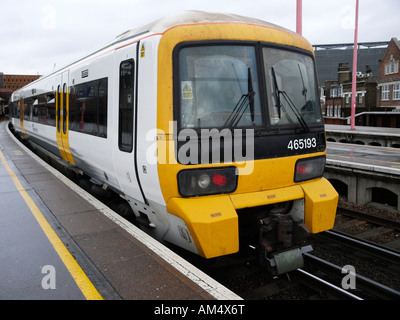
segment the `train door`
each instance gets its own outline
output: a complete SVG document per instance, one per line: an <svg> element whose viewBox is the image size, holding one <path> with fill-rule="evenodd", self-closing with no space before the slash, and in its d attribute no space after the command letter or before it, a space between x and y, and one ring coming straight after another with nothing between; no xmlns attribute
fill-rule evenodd
<svg viewBox="0 0 400 320"><path fill-rule="evenodd" d="M20 124L21 130L22 132L24 137L27 137L24 127L24 117L25 111L24 98L21 97L19 102L20 120Z"/></svg>
<svg viewBox="0 0 400 320"><path fill-rule="evenodd" d="M68 86L69 80L69 71L65 71L65 72L56 77L56 128L57 144L61 155L63 159L75 164L70 150L69 143L69 90Z"/></svg>
<svg viewBox="0 0 400 320"><path fill-rule="evenodd" d="M134 44L118 49L115 54L115 68L117 83L115 92L117 93L116 103L118 107L116 117L117 133L114 138L114 161L115 169L118 175L120 186L124 193L130 197L139 201L145 202L141 189L135 162L136 151L135 146L135 135L136 89L136 51L137 45Z"/></svg>

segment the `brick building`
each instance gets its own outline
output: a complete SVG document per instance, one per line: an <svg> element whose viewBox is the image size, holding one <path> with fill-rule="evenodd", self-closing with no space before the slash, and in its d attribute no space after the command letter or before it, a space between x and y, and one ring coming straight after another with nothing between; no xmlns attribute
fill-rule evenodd
<svg viewBox="0 0 400 320"><path fill-rule="evenodd" d="M400 109L400 70L399 66L400 56L400 41L396 38L392 38L385 53L383 57L379 62L378 96L378 105L379 107L387 109L387 111L391 111L396 108Z"/></svg>
<svg viewBox="0 0 400 320"><path fill-rule="evenodd" d="M396 38L392 38L383 57L379 62L379 73L377 89L377 103L380 113L375 116L374 125L381 127L395 127L400 128L400 70L399 66L400 62L400 41Z"/></svg>
<svg viewBox="0 0 400 320"><path fill-rule="evenodd" d="M325 107L324 109L325 123L330 124L348 124L351 115L352 87L352 75L348 63L339 63L338 69L337 80L325 82ZM357 114L364 114L376 110L376 90L377 82L376 77L372 77L371 69L367 66L364 73L361 72L357 73L356 98L356 110ZM359 117L357 125L365 125L364 121L365 121L364 117Z"/></svg>
<svg viewBox="0 0 400 320"><path fill-rule="evenodd" d="M37 75L10 75L4 74L0 72L0 98L8 102L11 96L12 92L36 80L41 76Z"/></svg>

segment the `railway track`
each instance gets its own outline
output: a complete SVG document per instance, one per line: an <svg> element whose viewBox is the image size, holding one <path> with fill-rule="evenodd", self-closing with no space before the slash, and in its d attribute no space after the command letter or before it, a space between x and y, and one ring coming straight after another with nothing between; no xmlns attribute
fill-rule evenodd
<svg viewBox="0 0 400 320"><path fill-rule="evenodd" d="M322 273L330 279L335 284L340 286L346 274L343 268L352 268L354 271L355 294L366 299L400 299L400 252L382 246L374 243L335 231L328 231L313 237L314 245L314 253L306 255L306 265L318 275Z"/></svg>
<svg viewBox="0 0 400 320"><path fill-rule="evenodd" d="M396 300L400 299L400 292L386 285L374 280L356 273L354 273L354 288L350 288L347 290L343 290L342 295L345 298L358 300L367 299L373 299ZM310 254L306 254L306 259L308 264L312 263L312 268L318 270L318 273L323 273L329 276L331 280L330 285L335 286L336 290L333 292L333 296L341 294L340 286L344 279L344 278L350 274L343 270L350 270Z"/></svg>
<svg viewBox="0 0 400 320"><path fill-rule="evenodd" d="M342 232L357 237L357 238L379 244L390 249L400 250L400 215L395 213L388 212L380 210L372 210L376 213L368 213L367 210L371 211L371 208L365 207L362 211L343 207L338 207L337 215L334 230Z"/></svg>
<svg viewBox="0 0 400 320"><path fill-rule="evenodd" d="M305 253L305 267L289 274L288 278L277 279L269 283L243 293L237 293L246 299L302 299L357 300L396 300L400 299L400 281L389 281L400 277L400 253L335 231L328 231L314 237L318 239L314 243L315 253ZM343 289L344 284L349 285L344 277L354 276L354 288ZM348 271L350 267L354 267L354 274L350 275ZM386 277L381 277L382 270L386 270ZM369 269L369 273L364 272Z"/></svg>
<svg viewBox="0 0 400 320"><path fill-rule="evenodd" d="M374 300L378 299L387 300L400 300L400 252L374 243L373 242L335 231L327 231L313 237L312 244L315 252L305 254L305 268L294 271L287 276L271 278L265 275L265 271L259 270L259 278L255 274L231 277L230 281L222 280L230 288L245 299L257 300L264 299L291 300L329 299L334 300ZM354 267L354 287L344 291L342 282L349 274L344 266Z"/></svg>
<svg viewBox="0 0 400 320"><path fill-rule="evenodd" d="M352 210L348 208L338 207L338 222L335 227L338 231L328 231L313 237L312 244L315 250L305 256L305 269L299 270L290 274L290 278L282 277L254 285L249 280L249 290L237 289L233 285L231 288L245 299L357 299L400 299L400 292L400 276L400 252L396 248L400 234L400 221L389 218L397 214L384 214L379 210L380 216L358 210ZM356 272L355 276L356 290L343 290L341 282L346 275L342 272L343 266L354 266ZM239 282L246 283L241 277ZM345 232L353 233L353 235L347 234Z"/></svg>

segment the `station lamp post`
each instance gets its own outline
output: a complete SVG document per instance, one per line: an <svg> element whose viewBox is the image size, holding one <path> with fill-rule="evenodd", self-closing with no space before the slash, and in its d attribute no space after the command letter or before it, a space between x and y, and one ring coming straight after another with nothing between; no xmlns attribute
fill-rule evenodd
<svg viewBox="0 0 400 320"><path fill-rule="evenodd" d="M355 115L356 103L357 71L357 63L358 35L358 20L359 4L359 0L356 0L356 8L355 29L354 42L353 59L352 80L352 93L351 114L351 130L355 130Z"/></svg>
<svg viewBox="0 0 400 320"><path fill-rule="evenodd" d="M302 35L302 0L297 0L297 4L296 19L296 33Z"/></svg>

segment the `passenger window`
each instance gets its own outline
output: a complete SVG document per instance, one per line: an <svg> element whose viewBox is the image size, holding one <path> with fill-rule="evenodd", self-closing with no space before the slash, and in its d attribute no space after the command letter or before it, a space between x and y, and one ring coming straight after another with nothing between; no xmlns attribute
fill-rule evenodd
<svg viewBox="0 0 400 320"><path fill-rule="evenodd" d="M108 101L108 77L99 79L79 84L71 87L69 93L69 130L76 131L104 138L107 138L107 125Z"/></svg>
<svg viewBox="0 0 400 320"><path fill-rule="evenodd" d="M120 92L119 101L119 150L126 152L132 152L133 148L133 117L134 95L134 60L132 59L121 62L120 67L120 87L119 94Z"/></svg>

